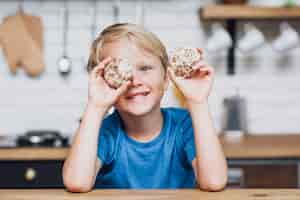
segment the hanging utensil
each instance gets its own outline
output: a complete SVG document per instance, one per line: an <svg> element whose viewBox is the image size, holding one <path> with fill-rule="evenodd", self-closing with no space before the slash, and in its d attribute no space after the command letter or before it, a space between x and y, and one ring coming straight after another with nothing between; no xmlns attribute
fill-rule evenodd
<svg viewBox="0 0 300 200"><path fill-rule="evenodd" d="M113 3L113 13L114 21L115 23L119 23L120 21L120 0L114 0Z"/></svg>
<svg viewBox="0 0 300 200"><path fill-rule="evenodd" d="M68 42L68 37L69 19L69 12L66 0L64 0L64 19L63 36L63 53L62 57L58 60L58 69L61 75L65 76L70 74L69 73L71 72L71 68L72 64L71 60L68 56L67 52Z"/></svg>
<svg viewBox="0 0 300 200"><path fill-rule="evenodd" d="M24 3L25 0L19 0L17 13L23 13L24 11L24 5L25 1Z"/></svg>

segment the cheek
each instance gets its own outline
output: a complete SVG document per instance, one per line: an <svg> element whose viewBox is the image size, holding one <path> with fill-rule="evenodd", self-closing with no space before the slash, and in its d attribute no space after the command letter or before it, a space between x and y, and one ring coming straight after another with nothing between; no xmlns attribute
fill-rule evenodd
<svg viewBox="0 0 300 200"><path fill-rule="evenodd" d="M165 81L161 79L154 79L156 80L152 80L151 83L151 87L152 91L156 93L157 95L162 96L164 94L165 88Z"/></svg>
<svg viewBox="0 0 300 200"><path fill-rule="evenodd" d="M143 80L145 84L151 86L151 88L157 91L165 92L164 91L166 83L167 80L165 79L164 72L162 71L158 71L160 72L153 73L147 77L146 76L144 80Z"/></svg>

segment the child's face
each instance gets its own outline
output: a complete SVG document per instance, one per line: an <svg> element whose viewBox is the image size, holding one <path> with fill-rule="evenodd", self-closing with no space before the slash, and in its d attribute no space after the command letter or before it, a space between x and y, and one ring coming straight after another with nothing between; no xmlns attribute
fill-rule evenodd
<svg viewBox="0 0 300 200"><path fill-rule="evenodd" d="M105 44L102 48L101 55L101 59L109 56L115 58L120 58L127 59L133 67L133 79L132 84L126 93L122 95L114 105L119 112L123 112L132 115L140 116L149 113L155 109L160 108L160 102L165 90L168 85L168 81L166 73L159 58L144 50L126 39L122 39L115 42Z"/></svg>

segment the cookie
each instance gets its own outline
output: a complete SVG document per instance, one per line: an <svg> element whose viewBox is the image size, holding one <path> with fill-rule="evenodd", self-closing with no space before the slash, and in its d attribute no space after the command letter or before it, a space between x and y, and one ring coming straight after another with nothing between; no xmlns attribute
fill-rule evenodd
<svg viewBox="0 0 300 200"><path fill-rule="evenodd" d="M171 67L173 70L176 76L184 77L185 78L190 77L193 72L193 64L202 59L202 52L198 51L197 49L189 48L177 48L172 54L170 58L170 61Z"/></svg>
<svg viewBox="0 0 300 200"><path fill-rule="evenodd" d="M104 78L110 87L115 88L115 89L120 87L123 84L130 80L132 80L132 67L128 61L124 59L116 59L114 58L104 69Z"/></svg>

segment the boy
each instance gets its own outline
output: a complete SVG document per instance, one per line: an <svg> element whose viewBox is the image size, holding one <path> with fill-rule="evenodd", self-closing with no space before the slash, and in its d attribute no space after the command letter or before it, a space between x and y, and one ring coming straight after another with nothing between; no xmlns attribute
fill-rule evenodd
<svg viewBox="0 0 300 200"><path fill-rule="evenodd" d="M196 71L190 78L178 78L170 68L166 49L157 37L152 33L137 25L131 24L116 24L106 28L93 43L88 65L89 79L89 91L88 102L82 122L75 136L74 141L63 167L63 177L64 183L68 190L74 192L89 192L93 187L100 188L192 188L197 184L200 189L211 191L218 191L225 187L227 179L227 168L226 161L216 134L208 107L208 98L212 85L214 73L212 68L201 62L196 63L193 67ZM112 58L120 58L128 60L133 67L133 78L117 89L111 88L103 78L104 67L111 62ZM173 81L183 94L187 104L187 110L176 108L161 108L160 103L164 93L168 86L169 78ZM116 111L104 119L105 114L113 105Z"/></svg>

